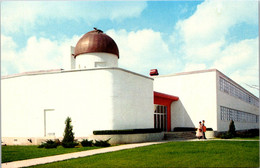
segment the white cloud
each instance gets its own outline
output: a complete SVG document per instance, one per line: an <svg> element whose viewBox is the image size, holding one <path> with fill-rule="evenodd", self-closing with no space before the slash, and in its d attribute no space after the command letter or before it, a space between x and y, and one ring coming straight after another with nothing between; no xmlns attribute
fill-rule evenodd
<svg viewBox="0 0 260 168"><path fill-rule="evenodd" d="M199 59L209 60L218 58L220 52L222 47L226 45L226 37L229 32L230 28L240 23L246 23L253 24L257 25L258 18L257 17L257 2L253 1L241 1L237 2L233 1L219 1L213 0L211 1L206 1L199 5L198 6L196 12L190 17L188 19L182 20L177 23L173 37L172 36L173 40L182 40L182 47L185 58L190 60Z"/></svg>
<svg viewBox="0 0 260 168"><path fill-rule="evenodd" d="M186 71L191 70L196 70L208 68L215 68L219 70L236 81L247 89L251 91L256 95L258 94L243 83L258 84L258 37L251 39L245 39L238 41L229 42L227 38L230 34L232 29L240 24L248 24L257 28L258 22L258 16L257 1L237 1L207 0L196 7L198 8L193 15L188 18L177 23L171 38L178 53L182 54L183 59L186 63L182 70Z"/></svg>
<svg viewBox="0 0 260 168"><path fill-rule="evenodd" d="M201 64L187 63L185 66L184 70L185 72L198 70L202 70L206 69L206 65L205 64Z"/></svg>
<svg viewBox="0 0 260 168"><path fill-rule="evenodd" d="M60 41L53 41L49 39L43 38L37 38L33 36L28 39L25 47L19 50L15 49L16 44L10 37L2 35L2 39L1 48L5 48L1 52L1 61L2 59L1 65L2 75L6 75L12 73L18 73L28 71L38 70L53 69L63 68L68 69L70 66L70 46L74 46L79 39L79 36L75 36L71 39L63 39ZM3 46L8 46L8 42L10 44L8 48Z"/></svg>
<svg viewBox="0 0 260 168"><path fill-rule="evenodd" d="M145 1L139 2L115 2L81 1L30 1L13 1L9 2L5 1L6 2L2 2L1 11L1 23L2 28L5 32L10 33L22 31L28 31L32 29L35 25L39 25L48 24L48 20L55 19L64 19L69 20L84 21L89 24L93 24L93 23L100 19L121 20L127 18L136 17L140 15L147 5Z"/></svg>
<svg viewBox="0 0 260 168"><path fill-rule="evenodd" d="M213 67L217 67L220 70L226 72L234 71L238 68L243 69L249 67L255 67L258 63L258 38L254 39L248 39L240 41L241 42L234 43L228 46L220 52L219 59L215 60Z"/></svg>
<svg viewBox="0 0 260 168"><path fill-rule="evenodd" d="M170 52L166 43L162 38L161 32L156 32L151 29L142 29L144 30L139 30L135 32L134 31L128 32L125 30L121 30L117 31L113 30L108 30L106 33L114 39L118 45L120 54L119 65L124 68L140 73L147 75L149 74L149 70L156 68L161 72L165 73L174 72L174 70L177 66L178 59L173 56L171 52Z"/></svg>

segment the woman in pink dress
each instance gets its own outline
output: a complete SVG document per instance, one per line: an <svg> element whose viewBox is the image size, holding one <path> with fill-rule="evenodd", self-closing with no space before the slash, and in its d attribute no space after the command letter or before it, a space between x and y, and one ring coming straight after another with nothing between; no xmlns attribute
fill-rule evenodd
<svg viewBox="0 0 260 168"><path fill-rule="evenodd" d="M201 122L200 120L199 124L196 135L198 138L199 139L201 139L203 137L202 126Z"/></svg>

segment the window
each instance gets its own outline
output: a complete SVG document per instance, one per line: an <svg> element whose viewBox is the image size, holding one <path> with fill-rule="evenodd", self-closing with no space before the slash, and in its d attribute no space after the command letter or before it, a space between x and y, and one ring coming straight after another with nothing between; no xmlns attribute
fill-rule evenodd
<svg viewBox="0 0 260 168"><path fill-rule="evenodd" d="M220 106L221 115L220 116L221 120L229 121L231 120L239 122L243 122L258 123L259 121L259 116L254 114L249 113L237 110L228 108L226 107Z"/></svg>
<svg viewBox="0 0 260 168"><path fill-rule="evenodd" d="M259 99L256 98L247 93L246 91L242 90L233 84L224 79L225 78L219 77L219 90L239 99L248 103L255 106L259 107Z"/></svg>

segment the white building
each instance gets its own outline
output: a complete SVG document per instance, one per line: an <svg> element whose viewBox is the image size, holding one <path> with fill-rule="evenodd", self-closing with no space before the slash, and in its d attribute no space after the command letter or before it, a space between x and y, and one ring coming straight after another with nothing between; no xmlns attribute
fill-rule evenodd
<svg viewBox="0 0 260 168"><path fill-rule="evenodd" d="M64 121L68 115L72 118L73 131L76 137L86 137L92 134L93 130L109 130L151 128L158 128L164 131L172 131L176 127L196 127L198 122L203 119L206 120L207 126L213 128L214 131L226 131L228 128L229 120L234 119L237 129L258 128L259 121L258 112L258 105L259 99L247 91L217 70L211 70L163 76L155 76L149 77L132 72L118 67L119 52L116 44L114 40L99 30L94 30L87 33L80 39L75 48L72 48L71 63L71 70L66 70L60 69L29 72L2 77L2 106L1 110L2 114L2 141L11 144L25 144L28 138L36 138L62 137L65 126Z"/></svg>
<svg viewBox="0 0 260 168"><path fill-rule="evenodd" d="M206 70L180 73L176 74L156 76L154 78L154 90L157 91L169 94L178 95L180 101L176 101L171 104L171 112L173 117L171 119L171 128L180 127L197 127L199 121L205 120L207 127L211 128L215 131L227 131L231 120L235 122L236 129L239 130L255 128L259 128L259 99L216 69L212 69L210 70Z"/></svg>

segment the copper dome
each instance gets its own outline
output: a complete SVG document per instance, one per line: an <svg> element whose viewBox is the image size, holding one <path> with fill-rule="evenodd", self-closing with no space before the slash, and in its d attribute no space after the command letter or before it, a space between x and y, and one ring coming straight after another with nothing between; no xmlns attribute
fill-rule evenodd
<svg viewBox="0 0 260 168"><path fill-rule="evenodd" d="M75 57L79 55L80 54L98 52L102 52L114 54L118 56L119 59L119 51L117 46L115 42L112 38L107 35L102 31L95 28L94 28L95 30L89 32L82 36L81 38L76 45L75 50Z"/></svg>

